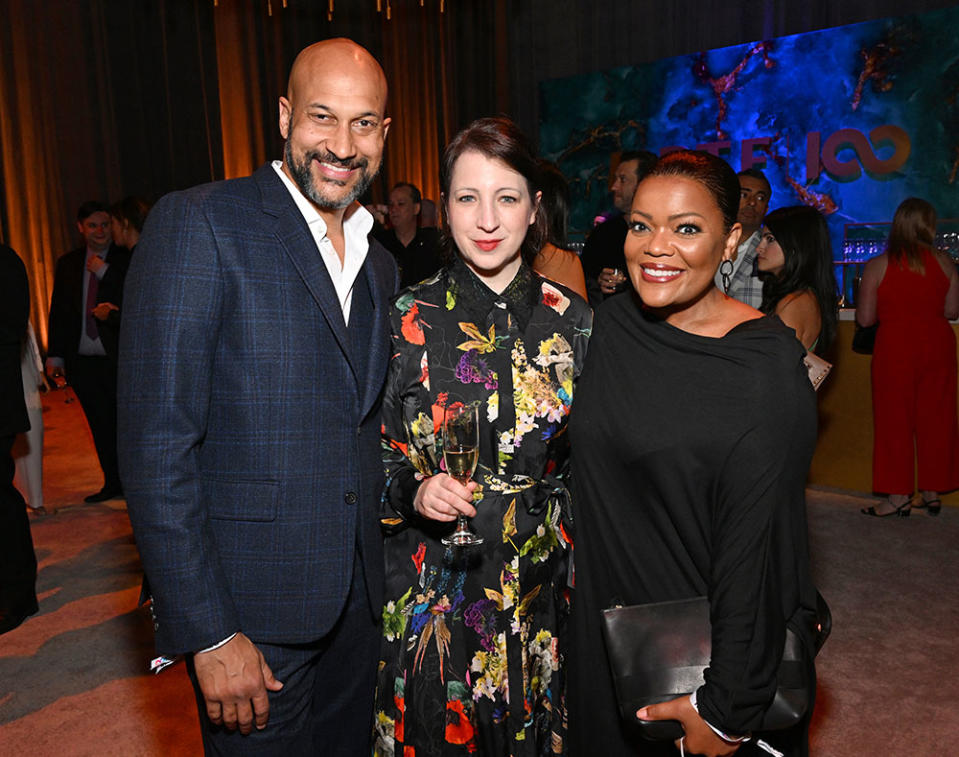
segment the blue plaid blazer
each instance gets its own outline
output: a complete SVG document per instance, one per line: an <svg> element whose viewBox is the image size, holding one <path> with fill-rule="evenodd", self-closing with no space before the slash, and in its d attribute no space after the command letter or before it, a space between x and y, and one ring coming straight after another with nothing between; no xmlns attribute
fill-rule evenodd
<svg viewBox="0 0 959 757"><path fill-rule="evenodd" d="M269 163L246 178L210 184L165 196L151 211L126 280L119 367L119 438L121 473L136 541L154 595L158 652L172 655L207 647L240 630L258 642L299 643L318 639L331 629L347 599L357 546L365 566L371 610L378 615L382 600L382 545L376 513L384 475L379 446L379 405L390 353L388 302L399 281L391 255L373 239L354 292L349 328L307 224Z"/></svg>

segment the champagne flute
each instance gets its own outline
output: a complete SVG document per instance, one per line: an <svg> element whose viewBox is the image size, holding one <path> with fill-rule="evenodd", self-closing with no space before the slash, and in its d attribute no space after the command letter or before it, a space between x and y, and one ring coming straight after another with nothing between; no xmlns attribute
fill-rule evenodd
<svg viewBox="0 0 959 757"><path fill-rule="evenodd" d="M444 438L444 459L448 474L465 486L470 480L477 466L479 450L479 427L478 404L474 403L458 404L447 407L444 412L443 432ZM470 530L467 516L459 515L456 522L456 530L448 536L442 539L442 544L450 546L469 546L483 544L483 537Z"/></svg>

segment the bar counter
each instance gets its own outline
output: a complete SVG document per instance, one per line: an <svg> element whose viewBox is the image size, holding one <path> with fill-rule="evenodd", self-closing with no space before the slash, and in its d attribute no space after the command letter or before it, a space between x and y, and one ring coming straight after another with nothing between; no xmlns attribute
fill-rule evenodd
<svg viewBox="0 0 959 757"><path fill-rule="evenodd" d="M871 356L854 353L851 348L854 329L854 309L840 310L837 338L830 357L834 366L819 392L819 436L809 476L810 485L862 493L871 493L873 431L870 370ZM959 491L942 496L943 504L959 506ZM959 322L953 322L953 329L959 336Z"/></svg>

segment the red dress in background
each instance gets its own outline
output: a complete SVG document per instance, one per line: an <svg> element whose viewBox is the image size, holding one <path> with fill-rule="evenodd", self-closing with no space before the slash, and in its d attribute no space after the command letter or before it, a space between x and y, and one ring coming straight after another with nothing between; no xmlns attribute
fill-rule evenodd
<svg viewBox="0 0 959 757"><path fill-rule="evenodd" d="M879 323L872 362L872 385L874 430L873 489L877 492L893 494L912 494L916 481L913 459L918 458L918 489L940 492L959 488L959 427L957 423L957 382L956 337L943 312L949 281L932 251L923 250L924 274L910 270L905 262L899 265L890 260L877 292L877 312Z"/></svg>

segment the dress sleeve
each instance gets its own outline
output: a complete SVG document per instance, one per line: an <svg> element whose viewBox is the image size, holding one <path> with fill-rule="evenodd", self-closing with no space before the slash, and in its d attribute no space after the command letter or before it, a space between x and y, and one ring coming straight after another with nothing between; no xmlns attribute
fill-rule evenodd
<svg viewBox="0 0 959 757"><path fill-rule="evenodd" d="M708 578L712 634L712 656L703 687L696 693L701 714L706 721L730 734L744 734L756 729L776 690L776 677L784 646L786 622L800 606L809 578L804 486L815 443L815 398L797 360L784 360L780 371L743 385L760 386L752 411L718 475L716 499L710 513L711 549L711 572Z"/></svg>
<svg viewBox="0 0 959 757"><path fill-rule="evenodd" d="M413 500L417 489L423 478L434 474L438 469L435 453L435 424L429 400L429 366L423 332L418 320L417 305L408 290L400 295L393 307L391 318L393 351L383 398L381 443L386 476L380 514L385 526L394 525L397 519L406 520L414 516Z"/></svg>

